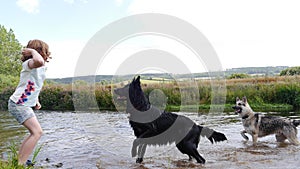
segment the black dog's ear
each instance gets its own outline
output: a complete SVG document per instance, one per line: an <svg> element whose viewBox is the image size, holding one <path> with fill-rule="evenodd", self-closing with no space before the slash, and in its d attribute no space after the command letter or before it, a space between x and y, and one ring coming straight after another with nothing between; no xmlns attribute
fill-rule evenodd
<svg viewBox="0 0 300 169"><path fill-rule="evenodd" d="M132 81L133 85L134 84L140 85L140 76L136 76L138 77L134 77L134 79Z"/></svg>
<svg viewBox="0 0 300 169"><path fill-rule="evenodd" d="M140 85L140 76L137 76L134 81L135 86L136 85Z"/></svg>
<svg viewBox="0 0 300 169"><path fill-rule="evenodd" d="M236 97L236 101L239 101L240 100L239 97Z"/></svg>
<svg viewBox="0 0 300 169"><path fill-rule="evenodd" d="M139 75L136 79L136 81L140 82L140 77Z"/></svg>
<svg viewBox="0 0 300 169"><path fill-rule="evenodd" d="M132 81L132 83L135 82L135 76Z"/></svg>

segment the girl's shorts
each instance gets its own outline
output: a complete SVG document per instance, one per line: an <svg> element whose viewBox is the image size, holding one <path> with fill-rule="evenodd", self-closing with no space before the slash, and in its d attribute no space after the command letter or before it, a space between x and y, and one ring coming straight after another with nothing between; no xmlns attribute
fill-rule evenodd
<svg viewBox="0 0 300 169"><path fill-rule="evenodd" d="M28 119L32 117L35 117L35 114L32 108L30 107L29 107L22 105L17 104L10 99L9 98L8 105L8 110L16 119L20 124L22 124Z"/></svg>

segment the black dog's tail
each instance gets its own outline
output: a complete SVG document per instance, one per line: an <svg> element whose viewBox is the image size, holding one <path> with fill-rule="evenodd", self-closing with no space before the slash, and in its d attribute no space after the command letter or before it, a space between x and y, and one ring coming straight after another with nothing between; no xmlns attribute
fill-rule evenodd
<svg viewBox="0 0 300 169"><path fill-rule="evenodd" d="M298 127L296 126L300 125L300 120L293 120L292 122L295 127Z"/></svg>
<svg viewBox="0 0 300 169"><path fill-rule="evenodd" d="M227 140L226 136L222 133L215 131L212 129L205 127L199 126L198 124L199 130L200 128L201 133L200 135L204 137L207 137L213 145L214 142L218 142Z"/></svg>

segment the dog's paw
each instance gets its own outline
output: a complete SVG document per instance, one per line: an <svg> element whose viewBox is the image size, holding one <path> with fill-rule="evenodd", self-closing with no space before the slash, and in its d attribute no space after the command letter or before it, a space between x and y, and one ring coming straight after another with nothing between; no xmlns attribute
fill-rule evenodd
<svg viewBox="0 0 300 169"><path fill-rule="evenodd" d="M136 163L142 164L141 163L143 162L143 158L138 158L136 159Z"/></svg>

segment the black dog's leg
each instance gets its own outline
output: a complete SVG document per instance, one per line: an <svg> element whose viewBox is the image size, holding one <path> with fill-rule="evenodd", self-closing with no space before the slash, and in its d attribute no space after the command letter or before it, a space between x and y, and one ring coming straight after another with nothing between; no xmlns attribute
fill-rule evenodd
<svg viewBox="0 0 300 169"><path fill-rule="evenodd" d="M132 157L135 157L137 154L137 147L138 147L140 143L139 142L139 138L138 138L134 140L132 146L131 153Z"/></svg>
<svg viewBox="0 0 300 169"><path fill-rule="evenodd" d="M134 140L131 152L133 158L134 157L136 156L137 148L141 143L141 142L145 135L149 134L149 133L153 132L153 131L149 129L150 130L148 130L142 134L137 138ZM139 156L139 153L138 154Z"/></svg>
<svg viewBox="0 0 300 169"><path fill-rule="evenodd" d="M205 163L205 159L199 154L197 150L197 146L196 144L189 141L184 141L180 142L177 146L177 148L183 153L188 155L189 156L189 160L193 159L190 157L194 157L197 161L199 163L203 164Z"/></svg>
<svg viewBox="0 0 300 169"><path fill-rule="evenodd" d="M192 156L196 158L197 162L203 164L205 163L205 159L200 155L196 148L193 148L193 155Z"/></svg>
<svg viewBox="0 0 300 169"><path fill-rule="evenodd" d="M144 155L145 155L145 153L147 145L145 144L140 144L138 148L138 158L136 159L136 163L142 163Z"/></svg>

